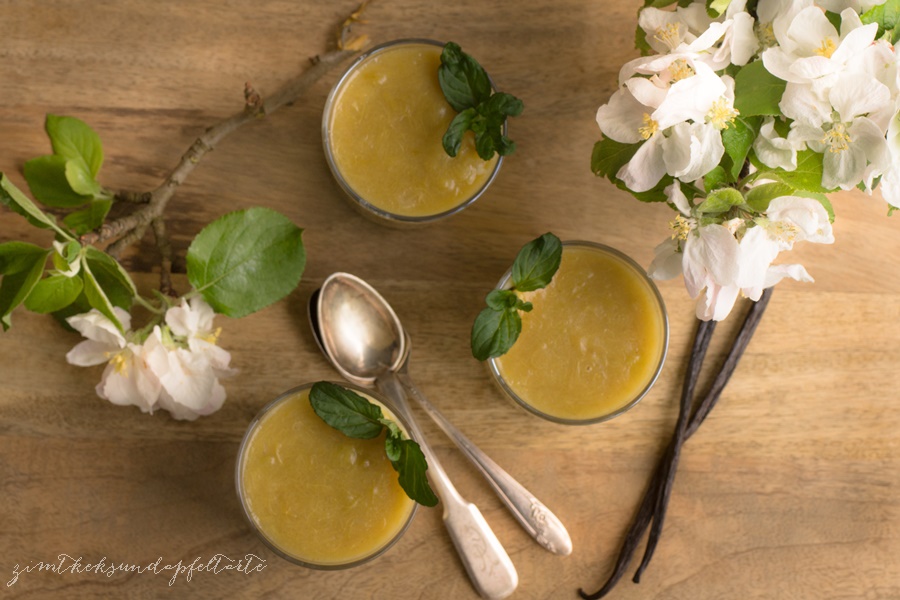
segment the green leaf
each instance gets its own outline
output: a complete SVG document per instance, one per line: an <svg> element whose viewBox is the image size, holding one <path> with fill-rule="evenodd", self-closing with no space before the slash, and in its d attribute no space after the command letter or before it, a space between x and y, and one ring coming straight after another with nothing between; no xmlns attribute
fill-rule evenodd
<svg viewBox="0 0 900 600"><path fill-rule="evenodd" d="M808 149L797 153L797 168L792 171L785 171L781 169L775 169L772 173L777 179L795 188L811 192L826 193L832 191L822 186L823 164L823 155L812 150ZM764 173L760 178L766 178Z"/></svg>
<svg viewBox="0 0 900 600"><path fill-rule="evenodd" d="M435 506L439 500L429 485L426 478L427 464L423 453L417 443L406 438L397 424L385 417L380 407L351 390L329 382L317 382L311 388L309 398L313 410L326 423L349 437L360 439L375 439L387 428L388 433L385 438L385 452L393 467L398 473L398 482L411 499L426 506Z"/></svg>
<svg viewBox="0 0 900 600"><path fill-rule="evenodd" d="M782 114L779 105L786 86L786 82L774 76L766 70L761 60L757 60L746 65L735 75L735 97L734 106L744 118L761 115L772 115L777 116Z"/></svg>
<svg viewBox="0 0 900 600"><path fill-rule="evenodd" d="M738 190L728 187L720 188L710 193L707 197L697 208L700 213L707 214L716 214L729 211L733 206L738 206L744 202L743 196Z"/></svg>
<svg viewBox="0 0 900 600"><path fill-rule="evenodd" d="M112 305L129 310L137 293L136 287L128 273L124 270L119 262L104 252L92 246L86 246L84 250L85 254L85 261L88 265L96 281Z"/></svg>
<svg viewBox="0 0 900 600"><path fill-rule="evenodd" d="M508 93L502 92L498 92L491 95L485 104L485 114L507 117L513 117L518 116L524 111L524 103L516 97Z"/></svg>
<svg viewBox="0 0 900 600"><path fill-rule="evenodd" d="M45 123L45 127L55 154L59 155L67 159L82 159L91 179L95 178L103 162L103 155L102 144L97 134L86 124L77 118L65 116L58 116L47 114Z"/></svg>
<svg viewBox="0 0 900 600"><path fill-rule="evenodd" d="M73 212L63 218L63 222L79 236L89 232L98 228L103 224L113 202L107 199L93 199L87 207L81 210Z"/></svg>
<svg viewBox="0 0 900 600"><path fill-rule="evenodd" d="M500 311L516 307L518 299L514 291L505 289L495 289L488 293L486 297L486 303L490 309Z"/></svg>
<svg viewBox="0 0 900 600"><path fill-rule="evenodd" d="M604 138L594 144L591 160L591 171L598 176L606 177L615 184L616 175L622 167L630 161L640 147L642 143L628 144L621 143L604 136Z"/></svg>
<svg viewBox="0 0 900 600"><path fill-rule="evenodd" d="M775 182L758 185L752 188L748 192L746 198L747 204L754 210L761 213L766 211L770 202L777 197L793 195L795 191L793 187L783 183Z"/></svg>
<svg viewBox="0 0 900 600"><path fill-rule="evenodd" d="M468 108L472 108L483 102L487 101L491 94L491 85L487 74L475 59L461 51L461 46L449 41L444 47L441 57L441 65L438 71L439 83L448 102L457 112L461 112Z"/></svg>
<svg viewBox="0 0 900 600"><path fill-rule="evenodd" d="M723 167L720 164L704 176L704 190L708 193L717 188L722 187L728 183L729 179L728 175Z"/></svg>
<svg viewBox="0 0 900 600"><path fill-rule="evenodd" d="M96 196L102 193L102 189L98 182L93 177L90 172L88 167L81 157L67 159L65 167L65 177L71 188L75 193L92 197Z"/></svg>
<svg viewBox="0 0 900 600"><path fill-rule="evenodd" d="M476 110L472 107L457 114L451 122L447 130L442 139L442 143L446 153L452 157L456 157L460 148L465 132L471 128L472 122L476 114Z"/></svg>
<svg viewBox="0 0 900 600"><path fill-rule="evenodd" d="M83 288L82 280L78 277L67 277L63 275L54 275L38 281L25 300L25 306L31 311L44 314L59 311L73 303L79 296Z"/></svg>
<svg viewBox="0 0 900 600"><path fill-rule="evenodd" d="M638 24L635 31L635 48L639 50L642 56L647 56L653 53L653 49L648 42L647 39L645 30Z"/></svg>
<svg viewBox="0 0 900 600"><path fill-rule="evenodd" d="M187 272L190 283L217 312L233 317L241 317L259 310L279 300L296 288L304 269L306 256L302 240L302 231L283 215L271 209L257 207L227 214L208 225L195 237L187 252Z"/></svg>
<svg viewBox="0 0 900 600"><path fill-rule="evenodd" d="M349 437L360 439L372 439L379 436L383 432L384 427L380 420L384 418L381 408L353 391L338 385L327 382L318 382L313 385L310 391L309 399L313 409L319 417L329 425Z"/></svg>
<svg viewBox="0 0 900 600"><path fill-rule="evenodd" d="M723 14L731 3L731 0L707 0L706 4L707 10L711 17L715 18Z"/></svg>
<svg viewBox="0 0 900 600"><path fill-rule="evenodd" d="M42 276L47 258L51 251L45 250L37 252L19 246L15 252L16 259L9 259L11 248L4 244L7 258L6 267L10 270L5 273L0 281L0 324L5 332L11 325L11 313L16 308L26 299Z"/></svg>
<svg viewBox="0 0 900 600"><path fill-rule="evenodd" d="M92 198L78 193L73 190L66 177L67 160L63 157L58 155L47 155L27 161L24 166L24 175L33 196L40 201L48 206L68 208L83 205Z"/></svg>
<svg viewBox="0 0 900 600"><path fill-rule="evenodd" d="M484 308L474 322L471 337L471 347L473 355L477 360L484 361L491 357L497 357L503 355L510 349L517 339L522 327L521 318L516 310L510 309L499 311L488 308Z"/></svg>
<svg viewBox="0 0 900 600"><path fill-rule="evenodd" d="M514 287L520 291L531 291L545 287L549 284L560 265L562 253L562 245L558 237L551 233L546 233L525 245L519 252L513 264L511 277Z"/></svg>
<svg viewBox="0 0 900 600"><path fill-rule="evenodd" d="M722 140L725 151L722 163L730 176L730 181L738 181L748 154L758 134L762 121L762 117L753 117L747 118L739 117L734 120L732 125L722 131Z"/></svg>
<svg viewBox="0 0 900 600"><path fill-rule="evenodd" d="M426 477L427 465L425 457L416 441L408 439L397 440L393 438L387 438L391 440L390 444L394 447L392 451L399 455L397 459L391 461L394 468L398 473L398 482L407 495L418 503L424 506L432 507L438 505L438 498L429 485Z"/></svg>
<svg viewBox="0 0 900 600"><path fill-rule="evenodd" d="M26 218L26 220L34 226L45 229L52 229L63 238L67 240L74 240L71 234L59 226L53 217L43 212L9 180L5 174L0 173L0 203L8 207L14 212Z"/></svg>
<svg viewBox="0 0 900 600"><path fill-rule="evenodd" d="M83 281L83 293L89 304L93 308L95 308L110 320L120 331L124 333L124 328L113 310L114 305L109 298L97 278L92 271L90 261L82 260L81 276Z"/></svg>
<svg viewBox="0 0 900 600"><path fill-rule="evenodd" d="M26 242L13 241L0 244L0 275L10 275L20 273L31 269L35 260L37 260L42 256L46 257L48 250Z"/></svg>
<svg viewBox="0 0 900 600"><path fill-rule="evenodd" d="M664 189L673 183L674 179L671 175L665 175L652 189L642 192L635 192L629 188L623 181L617 178L613 178L613 183L620 189L629 193L635 198L643 202L668 202L668 197Z"/></svg>

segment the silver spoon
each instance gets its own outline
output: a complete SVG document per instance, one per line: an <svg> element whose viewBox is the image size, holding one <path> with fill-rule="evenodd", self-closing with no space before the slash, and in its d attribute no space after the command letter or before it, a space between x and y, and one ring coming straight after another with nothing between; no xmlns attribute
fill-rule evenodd
<svg viewBox="0 0 900 600"><path fill-rule="evenodd" d="M399 344L403 351L384 360L393 360L389 368L397 373L401 382L429 415L478 468L523 527L538 543L548 550L557 554L566 555L572 552L572 544L569 534L559 519L542 503L468 439L433 406L415 385L408 373L408 362L410 343L409 336L404 332ZM346 285L350 282L379 305L379 316L385 319L383 335L388 338L403 330L398 318L386 301L369 285L357 277L344 273L335 273L325 282L338 280ZM322 301L321 296L314 296L310 302L310 318L318 342L321 334L317 329L318 316L313 313L321 311ZM331 357L320 341L320 345L327 356ZM344 362L351 357L343 357ZM371 385L370 381L362 385Z"/></svg>
<svg viewBox="0 0 900 600"><path fill-rule="evenodd" d="M508 555L476 506L460 496L425 439L409 408L404 391L392 368L405 358L407 348L405 338L393 310L368 284L351 275L336 273L325 280L310 302L310 322L320 347L338 371L349 381L368 387L374 386L394 401L399 412L406 418L413 436L418 442L429 466L427 474L443 506L444 523L476 591L486 599L499 600L508 596L517 588L518 574Z"/></svg>

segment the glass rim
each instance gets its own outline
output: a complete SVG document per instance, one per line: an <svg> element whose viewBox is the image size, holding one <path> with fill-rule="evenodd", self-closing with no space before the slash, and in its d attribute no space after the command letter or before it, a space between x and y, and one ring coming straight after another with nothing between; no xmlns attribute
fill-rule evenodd
<svg viewBox="0 0 900 600"><path fill-rule="evenodd" d="M376 54L396 46L418 44L442 47L446 44L430 38L401 38L379 44L363 53L355 59L340 76L329 92L324 105L321 129L324 151L327 163L334 179L347 197L361 210L384 221L400 224L427 224L453 215L468 207L484 194L496 177L504 158L502 155L497 154L497 160L490 174L481 187L469 198L457 205L439 213L418 216L398 214L381 208L368 201L346 181L337 164L330 143L330 131L331 117L336 99L346 81L362 63ZM508 120L503 121L503 136L508 134ZM487 74L492 89L497 90L489 74Z"/></svg>
<svg viewBox="0 0 900 600"><path fill-rule="evenodd" d="M403 525L392 538L371 553L351 561L338 563L318 563L296 557L269 538L266 532L252 519L243 488L243 465L245 454L249 441L263 417L281 403L298 393L311 388L316 382L310 382L296 386L281 393L258 411L247 427L239 447L235 467L235 485L244 518L258 538L263 542L266 547L282 558L296 565L318 570L339 570L351 568L371 561L380 556L393 546L405 533L411 524L419 505L414 501ZM391 412L391 416L397 420L401 428L411 439L415 439L410 433L409 425L404 417L400 415L394 404L378 393L349 382L330 382L375 399Z"/></svg>
<svg viewBox="0 0 900 600"><path fill-rule="evenodd" d="M571 419L548 414L531 405L513 390L500 371L495 357L491 357L485 362L495 382L506 395L530 413L552 422L565 425L589 425L608 421L630 410L646 395L655 384L662 370L667 356L670 332L666 305L658 288L643 268L632 258L618 249L596 242L581 240L562 241L562 247L583 247L601 251L618 258L634 271L649 287L656 301L663 327L663 341L654 373L643 388L628 402L614 411L599 416L582 419ZM504 289L509 287L512 271L511 266L503 275L494 289Z"/></svg>

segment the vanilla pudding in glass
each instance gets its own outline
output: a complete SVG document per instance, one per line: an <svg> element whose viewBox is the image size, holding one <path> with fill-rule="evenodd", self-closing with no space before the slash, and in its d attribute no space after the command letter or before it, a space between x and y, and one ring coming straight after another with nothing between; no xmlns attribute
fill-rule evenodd
<svg viewBox="0 0 900 600"><path fill-rule="evenodd" d="M313 410L308 399L312 383L287 391L263 409L250 425L241 444L236 470L237 491L247 520L267 546L289 561L312 568L333 569L351 567L375 558L390 547L408 527L417 506L400 487L397 474L385 453L384 433L373 439L363 440L349 437L325 423ZM381 407L384 416L394 421L407 434L407 428L381 397L343 382L342 387L352 390Z"/></svg>
<svg viewBox="0 0 900 600"><path fill-rule="evenodd" d="M432 40L399 40L376 47L356 60L334 86L326 102L322 128L326 158L336 180L352 201L365 215L396 224L425 223L456 213L476 200L492 181L503 160L498 154L486 162L477 155L472 132L466 132L456 158L447 155L442 144L443 136L456 113L443 96L438 77L443 45Z"/></svg>
<svg viewBox="0 0 900 600"><path fill-rule="evenodd" d="M668 322L663 302L656 287L639 265L618 250L590 242L564 242L560 267L548 287L530 292L516 292L522 299L533 304L532 312L520 312L523 330L507 354L488 360L489 369L504 392L532 413L559 423L586 424L607 420L625 411L639 401L653 385L663 365L668 345ZM509 287L509 271L500 282L498 288Z"/></svg>

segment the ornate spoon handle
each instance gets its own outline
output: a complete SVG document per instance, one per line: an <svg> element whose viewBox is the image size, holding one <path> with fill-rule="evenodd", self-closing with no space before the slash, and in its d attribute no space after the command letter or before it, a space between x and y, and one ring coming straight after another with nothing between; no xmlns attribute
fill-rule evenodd
<svg viewBox="0 0 900 600"><path fill-rule="evenodd" d="M547 507L467 438L434 407L417 388L409 376L405 361L398 373L399 380L428 414L461 450L479 469L525 530L544 548L556 554L567 555L572 552L572 541L564 525Z"/></svg>
<svg viewBox="0 0 900 600"><path fill-rule="evenodd" d="M412 434L417 440L428 464L427 474L443 506L443 519L446 528L475 589L484 598L491 600L500 600L512 594L518 583L518 576L513 563L477 507L460 496L422 434L409 408L405 393L393 371L376 379L376 387L394 402L409 424Z"/></svg>

